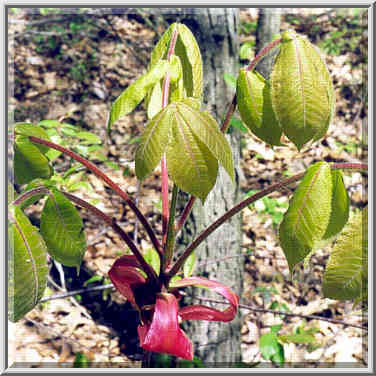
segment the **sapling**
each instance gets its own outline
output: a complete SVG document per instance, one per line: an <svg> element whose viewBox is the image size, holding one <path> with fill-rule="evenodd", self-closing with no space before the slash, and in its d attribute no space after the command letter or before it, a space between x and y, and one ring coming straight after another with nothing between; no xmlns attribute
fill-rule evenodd
<svg viewBox="0 0 376 376"><path fill-rule="evenodd" d="M116 259L108 274L115 287L139 313L138 333L141 347L147 352L156 352L174 355L189 360L193 359L194 349L191 341L179 326L185 320L231 321L237 313L239 297L220 282L193 275L194 267L194 252L201 242L226 221L254 202L281 188L301 180L290 202L279 229L279 239L291 272L302 261L325 242L339 236L324 278L324 294L328 298L365 300L367 296L367 226L360 215L349 220L349 200L342 176L341 169L366 171L368 166L358 163L335 163L319 162L309 167L306 171L274 184L244 199L209 226L177 257L175 253L176 237L184 225L197 198L203 203L216 183L219 168L224 168L230 178L234 180L234 168L231 148L225 136L233 114L237 107L242 120L249 131L271 146L282 146L290 140L300 151L307 143L316 141L325 136L334 113L335 95L328 70L318 51L305 37L287 30L261 51L248 66L240 70L237 80L236 93L220 125L202 106L203 69L199 47L191 31L184 24L174 23L167 30L154 48L147 71L128 87L114 102L109 113L107 127L109 134L116 121L130 113L144 100L148 118L135 155L135 173L140 182L149 177L157 166L161 165L162 236L158 238L152 226L131 197L94 164L63 145L52 142L40 125L15 124L14 160L15 180L22 192L9 205L10 266L9 271L9 319L16 322L37 305L45 291L48 271L47 254L66 266L76 267L78 272L86 250L86 242L81 219L75 205L82 207L108 224L124 241L132 254L126 254ZM153 249L146 252L121 227L116 220L86 201L58 188L52 179L53 168L48 153L52 149L62 153L81 164L112 188L132 210L148 236ZM207 288L223 296L230 305L222 311L203 305L180 306L183 289L189 286ZM253 70L258 62L277 46L279 50L269 82ZM39 229L32 225L24 212L25 207L46 196ZM179 189L191 195L180 217L176 219L176 205ZM169 198L169 180L174 184Z"/></svg>

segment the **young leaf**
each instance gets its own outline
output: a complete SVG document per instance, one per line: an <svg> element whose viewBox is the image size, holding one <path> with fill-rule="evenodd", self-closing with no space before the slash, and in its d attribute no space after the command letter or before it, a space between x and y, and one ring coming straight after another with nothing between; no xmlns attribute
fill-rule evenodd
<svg viewBox="0 0 376 376"><path fill-rule="evenodd" d="M149 71L143 75L128 87L123 92L116 100L113 104L111 109L107 127L109 133L114 122L131 112L144 98L150 88L154 86L165 74L169 67L169 63L165 60L161 60Z"/></svg>
<svg viewBox="0 0 376 376"><path fill-rule="evenodd" d="M183 84L187 97L195 97L201 101L202 91L203 73L202 60L198 44L195 38L189 29L185 25L173 22L163 35L153 50L148 70L153 68L161 59L166 59L174 30L177 28L178 33L174 53L180 60L182 68L183 78Z"/></svg>
<svg viewBox="0 0 376 376"><path fill-rule="evenodd" d="M51 140L50 139L47 133L40 127L36 125L28 123L18 123L16 124L15 125L15 133L18 135L28 136L32 136L47 140ZM44 154L50 150L50 148L44 145L37 144L33 144Z"/></svg>
<svg viewBox="0 0 376 376"><path fill-rule="evenodd" d="M329 165L325 162L319 162L308 168L304 177L290 201L289 207L280 226L279 233L280 243L288 262L291 273L297 263L303 260L311 251L317 241L321 240L328 226L331 211L332 189L332 179Z"/></svg>
<svg viewBox="0 0 376 376"><path fill-rule="evenodd" d="M86 243L82 220L77 210L69 200L61 193L57 189L52 189L49 197L45 204L42 212L40 229L47 246L49 254L59 262L67 266L75 267L79 268L83 258L86 248Z"/></svg>
<svg viewBox="0 0 376 376"><path fill-rule="evenodd" d="M9 321L16 322L36 306L43 295L46 286L48 271L46 246L36 227L33 226L20 208L15 207L10 210L10 220L8 228L8 233L10 246L9 259L8 279L9 283L8 288L9 294L8 298L9 306Z"/></svg>
<svg viewBox="0 0 376 376"><path fill-rule="evenodd" d="M148 119L152 119L157 113L161 111L162 107L162 88L161 83L159 80L154 86L148 99L147 110Z"/></svg>
<svg viewBox="0 0 376 376"><path fill-rule="evenodd" d="M145 252L144 257L147 263L152 266L152 267L158 276L159 275L160 269L160 258L158 254L154 249L155 248L150 248Z"/></svg>
<svg viewBox="0 0 376 376"><path fill-rule="evenodd" d="M218 171L218 162L213 156L211 152L192 132L189 126L176 114L173 128L171 134L171 141L166 151L167 165L170 177L176 184L182 190L200 198L203 202L204 201L216 182ZM184 168L181 167L184 163Z"/></svg>
<svg viewBox="0 0 376 376"><path fill-rule="evenodd" d="M49 162L45 155L41 153L40 149L29 140L27 136L17 136L15 142L14 166L15 178L16 182L21 185L27 183L36 178L49 178L52 174L52 170L49 164Z"/></svg>
<svg viewBox="0 0 376 376"><path fill-rule="evenodd" d="M247 72L241 69L237 82L237 98L238 108L242 119L249 129L251 131L262 140L271 145L282 145L280 141L282 130L274 114L271 102L270 85L258 72Z"/></svg>
<svg viewBox="0 0 376 376"><path fill-rule="evenodd" d="M359 297L364 299L367 295L368 281L368 211L367 208L353 216L345 227L342 233L338 239L330 256L324 276L323 285L323 292L325 297L333 299L344 300L355 299Z"/></svg>
<svg viewBox="0 0 376 376"><path fill-rule="evenodd" d="M184 86L187 96L197 98L201 101L203 80L203 71L202 60L200 50L196 40L189 28L183 24L177 24L178 30L178 36L175 48L175 53L180 59L182 65Z"/></svg>
<svg viewBox="0 0 376 376"><path fill-rule="evenodd" d="M191 277L195 268L196 262L196 257L194 251L187 259L184 264L183 269L184 277L186 278Z"/></svg>
<svg viewBox="0 0 376 376"><path fill-rule="evenodd" d="M148 68L148 72L149 71L154 68L157 63L161 60L167 58L167 53L169 48L172 35L177 23L172 23L162 36L158 42L155 46L151 56L150 61Z"/></svg>
<svg viewBox="0 0 376 376"><path fill-rule="evenodd" d="M182 67L181 62L179 57L175 55L172 55L170 59L169 71L170 77L170 82L172 83L176 82L181 78L182 74Z"/></svg>
<svg viewBox="0 0 376 376"><path fill-rule="evenodd" d="M286 31L282 36L282 42L271 76L271 92L273 109L283 131L295 145L299 149L311 139L317 140L325 135L333 114L335 97L331 80L326 66L316 49L308 40L290 31Z"/></svg>
<svg viewBox="0 0 376 376"><path fill-rule="evenodd" d="M203 143L204 143L213 155L225 169L229 176L234 182L234 170L231 147L225 137L220 131L217 123L213 117L206 111L200 111L192 106L192 100L188 99L177 104L177 110L181 118L185 122L189 125L195 135Z"/></svg>
<svg viewBox="0 0 376 376"><path fill-rule="evenodd" d="M142 180L152 173L160 161L164 153L168 143L171 130L172 114L169 107L167 107L160 112L147 124L144 132L141 137L139 145L136 152L135 163L136 175L138 179Z"/></svg>
<svg viewBox="0 0 376 376"><path fill-rule="evenodd" d="M342 174L341 170L331 170L332 180L332 206L330 218L328 226L324 235L322 239L327 239L339 233L343 228L348 221L349 213L349 206L350 202L347 191L344 185Z"/></svg>
<svg viewBox="0 0 376 376"><path fill-rule="evenodd" d="M271 332L265 334L261 336L259 344L261 353L265 360L271 360L278 363L284 363L284 353L283 346L278 342L278 338L276 333L271 331Z"/></svg>
<svg viewBox="0 0 376 376"><path fill-rule="evenodd" d="M278 340L282 342L288 343L303 344L307 344L316 342L316 340L313 334L309 333L298 333L294 334L284 335L278 336Z"/></svg>

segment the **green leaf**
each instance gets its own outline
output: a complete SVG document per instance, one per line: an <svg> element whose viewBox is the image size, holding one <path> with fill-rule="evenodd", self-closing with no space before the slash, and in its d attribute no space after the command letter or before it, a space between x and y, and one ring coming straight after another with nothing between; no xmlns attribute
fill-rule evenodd
<svg viewBox="0 0 376 376"><path fill-rule="evenodd" d="M182 118L178 112L175 116L171 139L166 152L168 172L171 178L178 187L184 191L198 197L204 201L216 182L218 171L218 163L210 151L193 133L191 129Z"/></svg>
<svg viewBox="0 0 376 376"><path fill-rule="evenodd" d="M232 88L235 89L236 89L237 84L237 80L235 76L231 74L227 73L224 73L224 79L227 85Z"/></svg>
<svg viewBox="0 0 376 376"><path fill-rule="evenodd" d="M187 278L191 276L192 275L196 265L196 257L194 251L187 259L184 264L183 269L184 277Z"/></svg>
<svg viewBox="0 0 376 376"><path fill-rule="evenodd" d="M284 353L283 348L279 342L278 343L278 338L275 332L270 332L261 336L259 342L260 351L265 360L271 360L278 363L282 363L284 360Z"/></svg>
<svg viewBox="0 0 376 376"><path fill-rule="evenodd" d="M96 135L90 132L86 132L77 132L75 136L86 141L83 141L83 144L91 145L92 144L101 144L102 142L102 140Z"/></svg>
<svg viewBox="0 0 376 376"><path fill-rule="evenodd" d="M170 82L173 83L178 81L182 76L182 67L181 62L179 57L175 55L172 55L169 62L169 66Z"/></svg>
<svg viewBox="0 0 376 376"><path fill-rule="evenodd" d="M147 111L148 119L151 119L162 110L162 89L161 82L157 82L154 86L149 98L147 107Z"/></svg>
<svg viewBox="0 0 376 376"><path fill-rule="evenodd" d="M171 132L172 114L169 107L167 107L161 111L152 119L149 122L146 126L145 130L140 139L139 145L136 151L135 164L136 175L138 179L142 180L152 173L153 171L159 163L167 147L169 140L169 136Z"/></svg>
<svg viewBox="0 0 376 376"><path fill-rule="evenodd" d="M279 53L276 59L271 76L271 92L273 109L283 131L296 146L300 150L303 145L312 139L316 140L324 136L328 128L333 115L335 98L331 78L324 62L314 46L305 38L290 31L282 33L282 40Z"/></svg>
<svg viewBox="0 0 376 376"><path fill-rule="evenodd" d="M69 200L61 193L57 189L52 189L49 197L44 206L41 217L40 231L46 243L49 254L59 262L67 266L75 267L79 268L83 258L86 248L86 243L82 220L77 210Z"/></svg>
<svg viewBox="0 0 376 376"><path fill-rule="evenodd" d="M325 297L333 299L344 300L349 300L361 297L364 299L367 295L368 281L368 212L367 208L352 217L337 240L328 262L324 276L323 285L323 292Z"/></svg>
<svg viewBox="0 0 376 376"><path fill-rule="evenodd" d="M178 30L178 36L175 48L175 53L180 59L182 65L184 86L187 96L196 98L201 100L203 80L203 71L202 60L200 50L196 40L189 28L183 24L177 24Z"/></svg>
<svg viewBox="0 0 376 376"><path fill-rule="evenodd" d="M218 125L214 118L206 111L199 111L191 105L192 101L186 100L177 104L176 104L179 114L186 124L188 124L197 138L203 143L204 143L213 155L225 169L229 176L234 182L234 170L232 154L232 150L225 136L221 133Z"/></svg>
<svg viewBox="0 0 376 376"><path fill-rule="evenodd" d="M234 170L231 149L225 137L220 131L216 122L208 113L197 109L199 105L197 100L190 98L181 102L174 102L158 113L148 124L141 138L139 147L136 152L136 174L139 179L143 179L151 174L160 161L164 153L166 153L167 163L171 179L183 190L204 200L214 185L217 177L218 164L217 160L221 163L231 178L234 179ZM185 168L181 168L183 163Z"/></svg>
<svg viewBox="0 0 376 376"><path fill-rule="evenodd" d="M75 358L73 363L73 367L76 368L89 368L90 366L90 362L86 355L80 352L78 352L77 354L76 352Z"/></svg>
<svg viewBox="0 0 376 376"><path fill-rule="evenodd" d="M289 207L280 226L279 233L280 243L288 262L291 273L295 265L304 259L312 250L316 242L320 241L325 233L328 225L331 211L332 189L332 179L329 165L325 162L319 162L308 168L304 177L296 190L292 199L290 200Z"/></svg>
<svg viewBox="0 0 376 376"><path fill-rule="evenodd" d="M43 139L47 140L51 140L50 139L47 133L40 127L36 125L28 123L18 123L14 125L15 129L15 133L18 135L28 136L32 136ZM33 144L44 154L50 150L50 148L44 145L37 144Z"/></svg>
<svg viewBox="0 0 376 376"><path fill-rule="evenodd" d="M87 280L83 283L83 287L87 287L89 284L97 282L102 282L103 280L103 276L95 275L92 276L92 277Z"/></svg>
<svg viewBox="0 0 376 376"><path fill-rule="evenodd" d="M43 120L38 123L39 126L42 126L46 128L56 128L60 126L61 125L59 121L53 120Z"/></svg>
<svg viewBox="0 0 376 376"><path fill-rule="evenodd" d="M242 133L247 133L248 131L248 129L244 126L242 121L234 118L231 118L230 122L230 126L231 126L237 129Z"/></svg>
<svg viewBox="0 0 376 376"><path fill-rule="evenodd" d="M167 55L171 39L175 27L178 24L174 23L169 26L169 27L162 36L158 42L155 46L151 56L150 62L148 67L148 71L149 71L154 68L159 61L167 58Z"/></svg>
<svg viewBox="0 0 376 376"><path fill-rule="evenodd" d="M327 239L339 233L343 228L347 222L349 217L349 212L350 202L347 191L344 184L342 173L340 170L331 170L332 180L332 206L330 218L328 226L324 235L322 239Z"/></svg>
<svg viewBox="0 0 376 376"><path fill-rule="evenodd" d="M150 248L145 252L144 257L147 263L153 268L157 275L159 275L160 271L160 258L157 252L152 248Z"/></svg>
<svg viewBox="0 0 376 376"><path fill-rule="evenodd" d="M272 106L271 100L270 85L258 72L248 72L241 70L238 77L237 84L237 100L239 112L243 121L248 126L249 130L262 140L271 145L276 145L281 146L280 137L281 139L282 132L281 128L275 116Z"/></svg>
<svg viewBox="0 0 376 376"><path fill-rule="evenodd" d="M47 281L48 270L46 246L36 227L33 226L20 208L14 207L10 212L8 231L10 250L9 249L8 290L9 319L13 322L16 322L35 307L43 296Z"/></svg>
<svg viewBox="0 0 376 376"><path fill-rule="evenodd" d="M139 78L128 87L123 92L116 100L113 104L111 109L107 127L108 133L111 129L111 126L120 118L132 112L137 105L143 100L148 90L156 84L166 73L169 67L169 63L165 60L161 60L149 71Z"/></svg>
<svg viewBox="0 0 376 376"><path fill-rule="evenodd" d="M299 334L295 334L285 335L278 336L278 340L279 340L286 343L305 344L313 343L316 342L314 335L307 333L303 333Z"/></svg>
<svg viewBox="0 0 376 376"><path fill-rule="evenodd" d="M49 164L49 162L45 155L42 154L39 148L35 145L25 136L17 136L15 142L14 166L15 178L16 182L21 185L27 183L36 178L49 178L52 174L52 170Z"/></svg>
<svg viewBox="0 0 376 376"><path fill-rule="evenodd" d="M251 60L252 54L253 49L255 44L253 41L246 41L248 42L244 42L241 46L239 52L240 59L245 60Z"/></svg>

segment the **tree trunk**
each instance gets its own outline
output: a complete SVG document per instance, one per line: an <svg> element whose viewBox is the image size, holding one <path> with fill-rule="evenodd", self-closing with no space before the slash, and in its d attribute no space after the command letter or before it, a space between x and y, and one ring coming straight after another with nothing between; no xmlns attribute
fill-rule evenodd
<svg viewBox="0 0 376 376"><path fill-rule="evenodd" d="M220 124L234 96L234 91L225 84L224 73L232 74L236 76L238 72L238 40L237 35L238 9L220 8L197 8L186 9L181 21L191 29L198 41L203 59L204 71L204 106L217 120ZM243 265L241 257L222 259L228 256L241 254L241 216L234 217L209 236L196 251L197 265L208 262L197 270L196 274L217 280L229 286L240 296L242 292L243 276ZM201 359L207 367L215 365L225 367L241 360L240 340L241 322L240 312L231 323L223 323L203 321L193 321L187 322L185 327L195 346L195 355ZM231 144L233 151L236 173L235 183L233 183L221 167L217 183L205 202L204 206L197 200L180 238L178 240L181 249L192 241L203 230L226 211L239 201L239 178L241 174L239 165L240 151L240 133L236 131L227 136ZM191 292L197 296L218 299L219 296L204 289L195 288ZM211 304L206 302L201 302L196 299L186 299L186 304ZM221 309L226 307L217 303L216 308ZM186 202L187 196L182 201Z"/></svg>
<svg viewBox="0 0 376 376"><path fill-rule="evenodd" d="M273 35L280 33L280 29L281 9L275 8L260 8L259 11L258 22L256 34L256 54L264 47L273 40ZM267 79L269 78L275 58L278 52L278 48L276 48L258 63L256 69L261 75Z"/></svg>

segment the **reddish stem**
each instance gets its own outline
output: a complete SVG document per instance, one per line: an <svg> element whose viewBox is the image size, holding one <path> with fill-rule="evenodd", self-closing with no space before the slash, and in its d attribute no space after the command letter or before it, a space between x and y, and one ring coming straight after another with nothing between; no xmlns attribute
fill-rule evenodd
<svg viewBox="0 0 376 376"><path fill-rule="evenodd" d="M95 165L79 155L64 147L56 144L50 141L32 136L29 136L30 140L35 143L42 144L54 149L60 151L74 159L85 166L97 176L107 183L129 206L135 214L145 229L153 245L157 252L161 255L162 253L162 248L151 227L147 220L126 192L125 192L105 174L96 167Z"/></svg>
<svg viewBox="0 0 376 376"><path fill-rule="evenodd" d="M282 38L281 38L274 41L273 41L263 48L255 57L246 69L246 72L253 70L260 60L264 57L275 47L282 42Z"/></svg>
<svg viewBox="0 0 376 376"><path fill-rule="evenodd" d="M204 230L186 249L169 271L168 278L170 278L177 274L190 254L213 232L225 222L238 213L243 209L252 203L273 192L283 187L293 183L301 179L306 174L303 172L279 182L278 182L263 190L247 198L235 206ZM337 163L331 165L331 169L354 169L367 170L368 166L366 164L358 163Z"/></svg>
<svg viewBox="0 0 376 376"><path fill-rule="evenodd" d="M156 280L157 282L158 278L153 268L147 263L137 247L130 237L127 235L117 223L115 218L110 217L98 209L94 206L85 201L80 198L66 192L62 192L69 200L86 209L90 211L95 215L103 220L114 229L115 232L117 232L127 245L139 262L143 270L147 274L150 279Z"/></svg>
<svg viewBox="0 0 376 376"><path fill-rule="evenodd" d="M182 214L180 218L177 226L175 232L176 230L176 234L181 230L185 223L193 207L194 202L196 201L196 197L192 196L191 196L187 204L184 209Z"/></svg>

